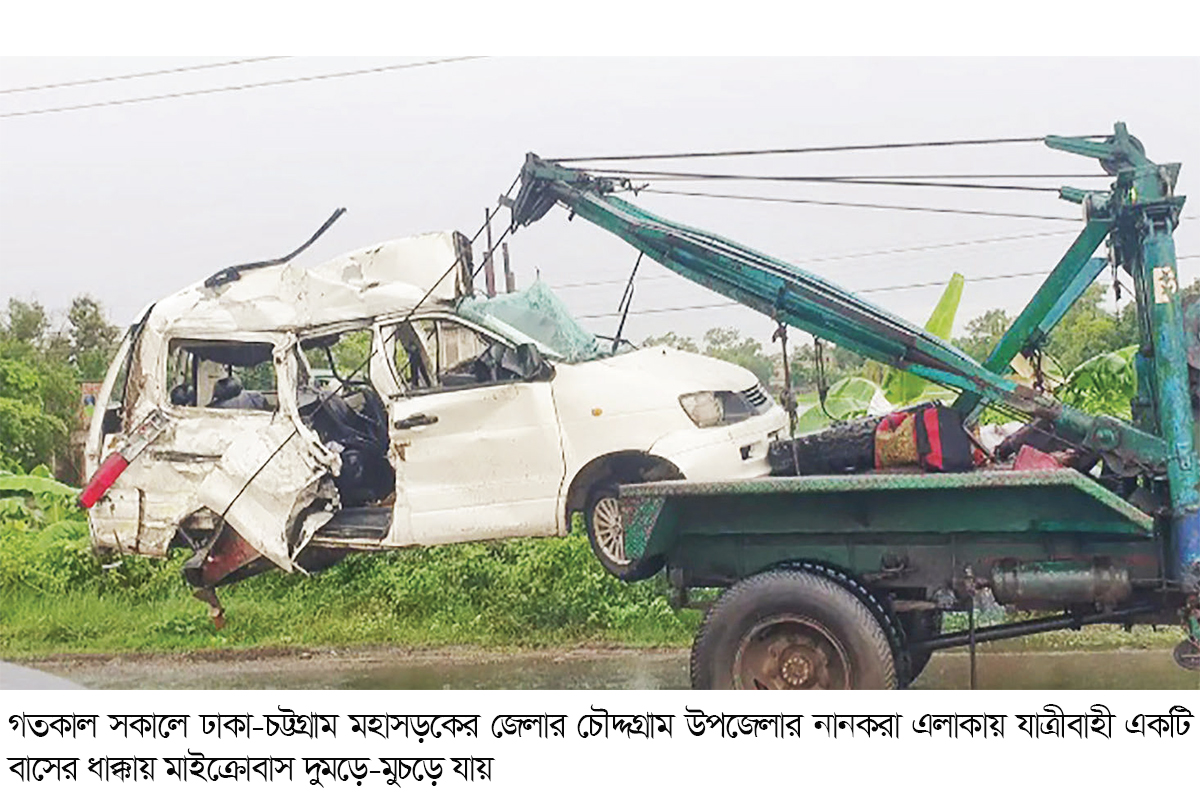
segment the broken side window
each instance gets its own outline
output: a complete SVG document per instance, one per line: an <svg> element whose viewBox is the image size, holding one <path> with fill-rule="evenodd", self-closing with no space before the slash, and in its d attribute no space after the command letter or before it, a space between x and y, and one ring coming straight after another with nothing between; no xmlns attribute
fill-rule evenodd
<svg viewBox="0 0 1200 805"><path fill-rule="evenodd" d="M171 406L229 410L278 411L278 398L271 342L206 341L177 339L170 342L167 369L167 384Z"/></svg>
<svg viewBox="0 0 1200 805"><path fill-rule="evenodd" d="M389 341L396 371L407 392L416 393L509 382L547 379L554 371L542 359L536 347L530 344L513 347L462 323L450 319L428 318L401 323Z"/></svg>
<svg viewBox="0 0 1200 805"><path fill-rule="evenodd" d="M298 404L301 416L327 446L340 454L341 470L335 481L342 505L350 507L367 505L385 498L395 489L394 472L388 460L388 419L383 401L370 381L369 370L373 333L369 328L300 339L300 345L307 370L302 373Z"/></svg>
<svg viewBox="0 0 1200 805"><path fill-rule="evenodd" d="M489 339L472 329L454 321L438 319L421 319L401 324L393 341L393 356L398 375L408 390L416 390L462 387L489 382L493 379L480 372L479 360L497 341Z"/></svg>
<svg viewBox="0 0 1200 805"><path fill-rule="evenodd" d="M366 382L369 374L369 361L372 345L372 333L369 328L301 340L301 346L308 366L311 371L311 384L320 389L330 389L342 385L360 385Z"/></svg>

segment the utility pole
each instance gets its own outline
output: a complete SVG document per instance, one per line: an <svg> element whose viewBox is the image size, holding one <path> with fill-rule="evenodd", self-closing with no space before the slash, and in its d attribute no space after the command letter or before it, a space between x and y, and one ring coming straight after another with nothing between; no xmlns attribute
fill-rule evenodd
<svg viewBox="0 0 1200 805"><path fill-rule="evenodd" d="M506 292L511 294L517 290L515 276L511 270L508 243L505 242L501 244L502 254L502 261L505 280Z"/></svg>
<svg viewBox="0 0 1200 805"><path fill-rule="evenodd" d="M484 268L487 296L490 298L496 296L496 288L493 258L493 237L491 225L490 209L485 208L485 218L487 241L487 249L484 260Z"/></svg>

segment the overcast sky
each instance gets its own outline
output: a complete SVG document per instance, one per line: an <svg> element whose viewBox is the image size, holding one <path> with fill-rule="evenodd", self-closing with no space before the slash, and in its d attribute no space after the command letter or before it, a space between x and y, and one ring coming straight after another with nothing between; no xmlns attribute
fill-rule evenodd
<svg viewBox="0 0 1200 805"><path fill-rule="evenodd" d="M350 212L298 261L308 265L374 242L432 230L459 229L473 234L530 151L549 157L1104 133L1122 119L1156 162L1183 162L1178 192L1200 194L1200 59L484 59L334 79L29 116L11 113L361 69L424 60L397 57L362 59L295 58L54 90L0 94L0 300L14 295L59 311L79 292L97 295L115 320L127 324L145 304L230 264L281 256L299 244L339 205ZM773 183L674 183L653 187L811 199L975 209L1073 218L1038 220L644 195L637 202L662 215L723 234L817 272L852 290L946 281L955 270L968 277L958 324L991 307L1018 310L1037 287L1038 277L983 281L974 278L1050 269L1082 225L1078 208L1049 193L876 187L837 188ZM557 210L509 239L519 285L540 274L592 329L607 334L636 252L613 236ZM1032 144L702 160L654 164L668 169L777 174L1100 173L1096 162ZM643 264L626 334L636 340L670 330L697 337L712 326L733 326L765 341L773 328L763 317L740 307L700 307L725 300L655 265ZM0 88L14 88L222 61L180 59L0 59ZM922 323L941 290L928 287L870 293L868 299ZM1200 196L1175 234L1183 281L1200 275ZM1062 181L1101 189L1105 177ZM1035 237L944 247L948 244L1017 236ZM1053 185L1055 179L1002 182Z"/></svg>

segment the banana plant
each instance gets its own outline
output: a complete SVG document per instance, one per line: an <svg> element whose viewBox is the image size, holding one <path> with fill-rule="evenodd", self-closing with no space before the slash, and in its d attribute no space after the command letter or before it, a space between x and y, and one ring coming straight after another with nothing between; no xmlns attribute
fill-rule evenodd
<svg viewBox="0 0 1200 805"><path fill-rule="evenodd" d="M1068 404L1092 414L1105 414L1126 418L1130 417L1130 403L1138 388L1134 358L1138 348L1136 344L1121 349L1098 355L1082 363L1071 372L1064 383L1055 392L1059 399Z"/></svg>
<svg viewBox="0 0 1200 805"><path fill-rule="evenodd" d="M881 415L900 407L904 407L928 400L953 400L956 395L955 391L938 386L909 373L888 367L884 372L881 384L860 376L842 378L828 389L823 406L815 391L797 397L799 416L796 430L797 434L809 433L828 427L831 422L860 417ZM949 341L965 282L962 274L954 273L925 325L926 330L944 340Z"/></svg>

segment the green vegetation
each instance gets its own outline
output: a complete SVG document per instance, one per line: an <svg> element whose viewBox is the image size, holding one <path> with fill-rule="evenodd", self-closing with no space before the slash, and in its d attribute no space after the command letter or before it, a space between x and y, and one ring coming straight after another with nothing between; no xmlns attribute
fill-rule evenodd
<svg viewBox="0 0 1200 805"><path fill-rule="evenodd" d="M219 591L229 614L226 627L218 632L181 577L182 553L166 561L133 556L99 560L91 555L84 518L73 506L74 491L41 473L27 476L0 475L0 654L10 657L70 652L174 651L200 648L386 644L430 646L465 644L526 647L588 643L619 643L625 645L684 645L698 624L698 613L672 611L667 605L664 579L629 586L602 572L581 532L565 538L531 539L413 549L377 556L357 555L312 578L271 572Z"/></svg>
<svg viewBox="0 0 1200 805"><path fill-rule="evenodd" d="M50 316L40 304L10 298L0 317L0 469L15 472L28 471L39 465L61 464L61 474L77 481L77 469L70 464L68 447L70 432L77 424L80 414L80 381L102 381L119 331L105 320L100 304L90 296L82 295L73 300L60 330L52 329Z"/></svg>

